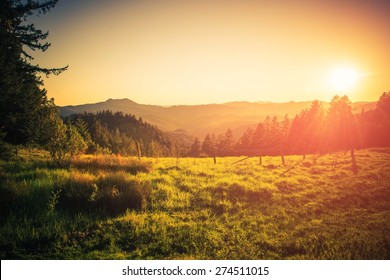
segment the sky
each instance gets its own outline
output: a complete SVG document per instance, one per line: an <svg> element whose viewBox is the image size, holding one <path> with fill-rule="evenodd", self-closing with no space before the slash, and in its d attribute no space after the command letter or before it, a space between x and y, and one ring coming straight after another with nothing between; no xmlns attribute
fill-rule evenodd
<svg viewBox="0 0 390 280"><path fill-rule="evenodd" d="M251 0L198 0L194 1L164 0L60 0L55 8L45 15L38 17L33 16L29 19L43 30L49 32L48 40L52 45L45 53L33 53L35 63L45 67L61 67L69 64L69 69L58 76L43 77L49 97L53 97L58 106L99 102L112 98L128 98L138 103L165 105L223 103L233 101L268 101L279 102L319 100L330 101L333 96L347 94L352 101L376 101L383 92L390 91L390 35L390 0L329 0L325 1L307 0Z"/></svg>

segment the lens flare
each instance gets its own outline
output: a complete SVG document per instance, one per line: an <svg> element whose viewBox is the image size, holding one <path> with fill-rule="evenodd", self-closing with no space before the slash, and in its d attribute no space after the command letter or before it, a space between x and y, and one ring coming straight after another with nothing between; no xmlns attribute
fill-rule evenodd
<svg viewBox="0 0 390 280"><path fill-rule="evenodd" d="M347 67L337 69L331 76L330 82L332 89L337 91L340 92L344 92L353 89L356 85L358 81L360 76L356 69L351 68Z"/></svg>

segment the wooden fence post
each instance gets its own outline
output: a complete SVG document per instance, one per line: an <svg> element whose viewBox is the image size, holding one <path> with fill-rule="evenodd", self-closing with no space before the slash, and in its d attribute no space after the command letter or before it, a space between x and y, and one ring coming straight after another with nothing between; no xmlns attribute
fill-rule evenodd
<svg viewBox="0 0 390 280"><path fill-rule="evenodd" d="M356 174L358 173L358 169L355 157L354 150L352 147L351 151L352 167L353 173Z"/></svg>
<svg viewBox="0 0 390 280"><path fill-rule="evenodd" d="M137 155L139 160L141 160L141 151L140 146L138 141L136 141Z"/></svg>

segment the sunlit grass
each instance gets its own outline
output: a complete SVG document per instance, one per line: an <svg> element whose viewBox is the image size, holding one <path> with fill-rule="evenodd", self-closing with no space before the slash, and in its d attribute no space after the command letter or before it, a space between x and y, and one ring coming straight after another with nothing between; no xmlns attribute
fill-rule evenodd
<svg viewBox="0 0 390 280"><path fill-rule="evenodd" d="M261 166L258 158L217 158L217 165L210 159L177 158L142 159L111 156L82 156L59 165L40 157L8 162L0 162L0 211L0 249L2 258L117 259L388 259L390 255L390 155L386 149L369 149L355 152L359 174L353 174L349 153L340 153L332 155L308 155L304 161L302 156L286 156L286 164L282 165L280 157L263 157Z"/></svg>
<svg viewBox="0 0 390 280"><path fill-rule="evenodd" d="M147 160L141 161L134 157L126 157L111 155L98 155L94 156L88 155L84 155L70 161L71 166L77 169L84 170L92 172L107 171L115 171L122 170L134 174L141 172L146 172L150 171L151 167L151 161Z"/></svg>

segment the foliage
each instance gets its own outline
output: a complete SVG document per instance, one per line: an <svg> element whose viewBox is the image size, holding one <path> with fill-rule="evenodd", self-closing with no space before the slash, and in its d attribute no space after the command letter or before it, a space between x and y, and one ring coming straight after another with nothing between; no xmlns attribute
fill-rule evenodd
<svg viewBox="0 0 390 280"><path fill-rule="evenodd" d="M213 135L207 134L203 142L201 151L206 155L215 157L214 156L216 155L216 146L217 145L214 133Z"/></svg>
<svg viewBox="0 0 390 280"><path fill-rule="evenodd" d="M138 154L137 145L137 141L142 155L153 157L165 156L172 155L177 147L177 145L171 142L161 130L139 119L132 115L124 114L120 112L114 113L110 111L102 111L95 114L91 113L86 113L77 115L73 115L65 119L67 121L79 127L79 131L89 146L88 151L93 154L103 148L117 155L130 156L135 156Z"/></svg>
<svg viewBox="0 0 390 280"><path fill-rule="evenodd" d="M328 144L331 150L349 149L356 146L357 138L357 133L356 124L351 108L351 102L347 96L340 97L336 96L332 99L330 108L327 117L326 123L327 135L326 134Z"/></svg>
<svg viewBox="0 0 390 280"><path fill-rule="evenodd" d="M74 128L76 128L78 132L88 147L94 144L89 131L87 125L81 118L77 118L73 123Z"/></svg>
<svg viewBox="0 0 390 280"><path fill-rule="evenodd" d="M357 122L359 126L359 132L361 136L361 147L389 147L390 145L390 92L384 92L377 103L376 109L372 111L362 112L357 116Z"/></svg>
<svg viewBox="0 0 390 280"><path fill-rule="evenodd" d="M325 140L325 129L326 124L325 119L326 113L319 101L314 101L309 109L304 110L298 115L294 118L291 124L291 127L288 134L287 145L289 145L289 150L293 153L301 153L303 154L317 152L321 152L324 150Z"/></svg>
<svg viewBox="0 0 390 280"><path fill-rule="evenodd" d="M101 211L108 214L115 214L122 213L128 209L140 210L145 209L150 198L150 185L146 183L142 183L123 172L119 171L118 172L106 173L103 175L93 175L86 173L72 172L68 180L62 185L57 185L55 188L64 193L59 200L59 206L68 211L74 212L83 211L92 212Z"/></svg>
<svg viewBox="0 0 390 280"><path fill-rule="evenodd" d="M188 155L194 157L198 157L200 155L202 146L201 145L199 138L195 138L195 139L188 153Z"/></svg>
<svg viewBox="0 0 390 280"><path fill-rule="evenodd" d="M80 133L76 126L69 124L66 126L67 131L66 144L67 142L66 149L66 150L72 157L79 154L84 153L84 152L87 148L87 144L83 137Z"/></svg>
<svg viewBox="0 0 390 280"><path fill-rule="evenodd" d="M313 101L310 108L303 110L291 120L287 115L281 121L276 117L268 116L254 128L248 128L235 143L231 129L224 134L216 136L207 134L202 143L197 143L200 139L195 139L189 156L207 155L212 156L238 156L242 155L251 156L298 154L305 155L309 153L329 153L344 150L353 150L357 148L380 147L390 147L390 93L385 93L380 97L376 110L354 114L351 106L351 102L347 96L334 96L327 111L318 100ZM198 151L201 145L202 150Z"/></svg>
<svg viewBox="0 0 390 280"><path fill-rule="evenodd" d="M75 124L79 126L75 126L70 124L65 124L58 114L58 109L50 99L41 109L34 122L37 124L30 134L35 141L33 143L37 144L50 152L51 157L59 163L66 155L70 155L72 157L86 151L87 147L86 139L80 134L83 133L88 142L88 132L82 130L80 122Z"/></svg>
<svg viewBox="0 0 390 280"><path fill-rule="evenodd" d="M30 132L36 124L31 120L34 120L39 111L47 102L46 91L41 88L42 81L38 74L58 74L68 67L49 69L30 64L33 58L27 51L46 51L50 44L44 41L48 37L48 32L43 32L35 27L34 24L27 23L27 18L36 12L43 14L55 6L58 1L47 1L42 3L38 1L0 1L0 87L1 92L0 109L0 128L6 133L5 138L6 142L14 145L25 144L31 139Z"/></svg>
<svg viewBox="0 0 390 280"><path fill-rule="evenodd" d="M141 172L150 172L152 167L149 161L140 161L132 157L126 157L110 155L97 155L95 156L82 156L71 160L71 164L77 169L88 172L88 173L110 171L110 172L123 171L132 174L137 174Z"/></svg>
<svg viewBox="0 0 390 280"><path fill-rule="evenodd" d="M65 155L67 151L67 136L66 134L67 130L66 126L58 115L58 112L53 102L44 107L40 110L37 123L40 125L36 127L35 126L34 130L37 136L33 138L37 139L37 143L49 151L54 160L61 161Z"/></svg>
<svg viewBox="0 0 390 280"><path fill-rule="evenodd" d="M217 142L216 147L218 155L223 156L227 156L232 155L234 147L234 143L233 134L231 129L228 129L225 134L226 135L220 135Z"/></svg>

